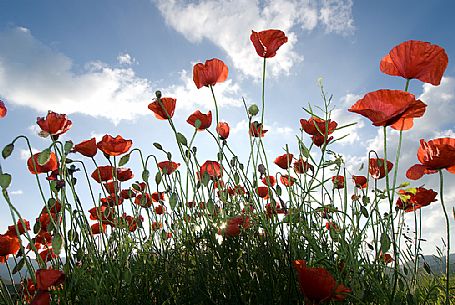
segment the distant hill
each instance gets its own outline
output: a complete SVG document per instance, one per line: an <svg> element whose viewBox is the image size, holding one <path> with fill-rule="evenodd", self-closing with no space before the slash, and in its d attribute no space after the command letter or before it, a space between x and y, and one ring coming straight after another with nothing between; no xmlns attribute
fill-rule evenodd
<svg viewBox="0 0 455 305"><path fill-rule="evenodd" d="M446 258L445 256L440 258L434 255L425 255L423 261L422 258L419 262L421 268L424 268L423 267L425 261L429 266L431 270L434 274L441 274L445 272L446 264ZM449 255L449 259L450 269L451 273L455 273L455 253L453 253Z"/></svg>
<svg viewBox="0 0 455 305"><path fill-rule="evenodd" d="M0 280L7 284L11 284L11 280L9 274L6 264L0 264ZM16 284L20 282L21 278L24 278L29 277L28 274L25 264L21 271L13 275L13 279ZM10 257L7 261L11 271L12 271L16 264L14 258ZM32 259L30 261L35 269L39 268L38 267L36 260ZM21 261L18 257L17 262Z"/></svg>

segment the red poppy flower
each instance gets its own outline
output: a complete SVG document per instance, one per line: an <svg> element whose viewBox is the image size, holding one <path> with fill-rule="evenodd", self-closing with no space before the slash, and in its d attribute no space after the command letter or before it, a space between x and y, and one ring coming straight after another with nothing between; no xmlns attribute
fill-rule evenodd
<svg viewBox="0 0 455 305"><path fill-rule="evenodd" d="M90 230L91 228L91 234L94 235L105 233L106 233L107 227L107 226L104 222L103 224L99 223L94 223L96 224L92 224Z"/></svg>
<svg viewBox="0 0 455 305"><path fill-rule="evenodd" d="M97 146L96 139L93 137L92 139L84 141L74 146L73 149L74 152L77 152L87 157L94 157L97 153Z"/></svg>
<svg viewBox="0 0 455 305"><path fill-rule="evenodd" d="M293 177L289 175L281 175L280 178L281 183L285 186L287 187L291 187L295 182L297 180Z"/></svg>
<svg viewBox="0 0 455 305"><path fill-rule="evenodd" d="M330 119L326 121L317 117L313 116L308 120L304 119L300 119L300 123L303 130L308 134L312 136L312 140L315 145L320 147L329 142L334 138L332 137L328 137L328 135L332 134L335 130L338 124L334 121L330 120Z"/></svg>
<svg viewBox="0 0 455 305"><path fill-rule="evenodd" d="M326 229L330 231L330 230L334 230L335 232L339 232L341 230L337 224L331 221L328 221L325 225Z"/></svg>
<svg viewBox="0 0 455 305"><path fill-rule="evenodd" d="M168 175L172 174L180 165L180 163L176 163L171 161L163 161L158 163L158 166L162 172Z"/></svg>
<svg viewBox="0 0 455 305"><path fill-rule="evenodd" d="M264 199L268 199L269 197L269 188L267 187L259 186L258 188L257 186L256 192L259 197Z"/></svg>
<svg viewBox="0 0 455 305"><path fill-rule="evenodd" d="M380 179L386 176L385 171L384 163L384 159L380 158L370 158L369 161L369 172L371 176L375 179ZM387 161L387 171L389 174L393 167L393 164L389 161Z"/></svg>
<svg viewBox="0 0 455 305"><path fill-rule="evenodd" d="M344 176L337 175L339 176L334 176L331 178L333 183L333 187L336 189L343 189L344 187L345 181Z"/></svg>
<svg viewBox="0 0 455 305"><path fill-rule="evenodd" d="M122 204L124 200L122 197L118 196L114 193L100 199L103 206L107 206L110 207Z"/></svg>
<svg viewBox="0 0 455 305"><path fill-rule="evenodd" d="M312 165L300 158L300 159L294 162L293 165L294 171L298 174L303 174L307 172L309 170L314 171L314 166Z"/></svg>
<svg viewBox="0 0 455 305"><path fill-rule="evenodd" d="M246 192L245 188L243 186L237 185L233 187L228 187L227 192L228 190L228 194L232 196L237 195L244 195Z"/></svg>
<svg viewBox="0 0 455 305"><path fill-rule="evenodd" d="M239 235L241 231L241 229L248 229L250 226L249 217L240 215L241 216L237 216L227 219L227 224L223 231L224 232L224 236L229 237L234 237Z"/></svg>
<svg viewBox="0 0 455 305"><path fill-rule="evenodd" d="M35 284L32 279L28 279L23 281L22 280L21 287L22 300L28 303L30 303L34 296L36 291L36 287Z"/></svg>
<svg viewBox="0 0 455 305"><path fill-rule="evenodd" d="M366 117L371 120L374 126L391 126L391 128L398 130L409 130L413 125L413 119L422 116L425 112L426 106L427 105L420 100L416 100L414 95L404 91L398 90L392 90L382 89L367 94L353 105L348 111L356 113Z"/></svg>
<svg viewBox="0 0 455 305"><path fill-rule="evenodd" d="M159 204L161 205L156 206L155 208L155 212L157 215L161 215L165 213L166 209L163 205Z"/></svg>
<svg viewBox="0 0 455 305"><path fill-rule="evenodd" d="M106 224L113 225L115 216L115 213L114 208L106 206L102 206L98 207L94 207L89 210L91 220L96 220L100 221L104 224Z"/></svg>
<svg viewBox="0 0 455 305"><path fill-rule="evenodd" d="M31 301L30 305L50 305L50 295L49 291L54 287L61 285L65 279L65 275L62 271L50 269L40 269L36 271L36 280L37 282L36 287L37 293Z"/></svg>
<svg viewBox="0 0 455 305"><path fill-rule="evenodd" d="M127 181L133 178L134 176L131 169L129 168L117 168L117 177L118 181Z"/></svg>
<svg viewBox="0 0 455 305"><path fill-rule="evenodd" d="M258 121L255 121L250 124L249 132L250 136L255 137L264 137L265 133L269 130L264 130L262 124L257 122Z"/></svg>
<svg viewBox="0 0 455 305"><path fill-rule="evenodd" d="M99 166L94 170L91 175L92 178L99 183L103 182L107 182L113 180L114 178L113 172L114 168L115 167L109 166ZM132 179L134 176L130 168L117 168L116 172L117 180L120 181L126 181Z"/></svg>
<svg viewBox="0 0 455 305"><path fill-rule="evenodd" d="M62 271L49 269L40 269L36 271L36 288L37 290L35 295L30 304L31 305L49 305L51 301L51 296L49 292L52 288L61 285L65 280L65 275Z"/></svg>
<svg viewBox="0 0 455 305"><path fill-rule="evenodd" d="M4 235L0 234L0 263L5 263L9 255L14 255L19 251L20 247L20 242L17 236Z"/></svg>
<svg viewBox="0 0 455 305"><path fill-rule="evenodd" d="M283 31L272 29L261 31L262 32L256 32L252 31L250 38L255 48L257 53L260 57L267 58L274 57L277 51L282 45L288 41L288 39Z"/></svg>
<svg viewBox="0 0 455 305"><path fill-rule="evenodd" d="M387 253L383 254L381 251L379 255L383 262L386 264L392 263L394 260L391 254Z"/></svg>
<svg viewBox="0 0 455 305"><path fill-rule="evenodd" d="M341 284L337 284L333 276L324 268L315 268L307 267L305 260L293 260L293 265L297 272L300 289L305 297L312 302L318 304L325 301L336 300L343 300L347 297L347 293L351 292L351 290Z"/></svg>
<svg viewBox="0 0 455 305"><path fill-rule="evenodd" d="M162 97L164 98L157 99L148 105L148 109L149 109L154 112L156 118L160 120L165 120L169 119L173 117L176 105L176 99L167 97Z"/></svg>
<svg viewBox="0 0 455 305"><path fill-rule="evenodd" d="M216 131L221 139L224 140L225 140L228 138L230 130L228 123L224 122L219 122L216 128Z"/></svg>
<svg viewBox="0 0 455 305"><path fill-rule="evenodd" d="M113 173L114 167L110 166L98 166L97 169L96 169L92 172L91 177L99 183L103 182L104 181L108 181L113 180Z"/></svg>
<svg viewBox="0 0 455 305"><path fill-rule="evenodd" d="M103 185L107 192L107 193L112 194L116 193L120 188L120 183L117 181L116 181L110 180L112 181L108 181L105 183Z"/></svg>
<svg viewBox="0 0 455 305"><path fill-rule="evenodd" d="M201 178L203 177L205 173L213 180L213 179L217 179L221 177L221 165L216 161L207 161L200 167L199 176Z"/></svg>
<svg viewBox="0 0 455 305"><path fill-rule="evenodd" d="M352 176L353 182L354 180L355 187L360 188L366 188L367 186L367 178L364 176Z"/></svg>
<svg viewBox="0 0 455 305"><path fill-rule="evenodd" d="M423 82L432 84L436 86L440 84L441 79L448 64L448 57L445 51L442 47L426 42L409 40L394 47L380 62L380 69L383 73L395 76L400 76L407 79L411 79L416 78Z"/></svg>
<svg viewBox="0 0 455 305"><path fill-rule="evenodd" d="M425 142L422 138L420 141L420 146L417 153L417 157L421 164L414 164L406 173L407 178L414 180L420 179L425 174L432 174L441 169L447 169L450 173L455 174L455 138L438 138Z"/></svg>
<svg viewBox="0 0 455 305"><path fill-rule="evenodd" d="M438 201L436 200L437 193L430 189L426 189L422 187L415 188L417 189L401 190L399 192L400 196L396 202L396 206L400 209L404 210L406 212L411 212L421 208L428 205L432 202Z"/></svg>
<svg viewBox="0 0 455 305"><path fill-rule="evenodd" d="M39 254L41 258L45 263L49 262L58 257L57 253L56 255L52 248L49 248L45 250L39 253Z"/></svg>
<svg viewBox="0 0 455 305"><path fill-rule="evenodd" d="M188 117L187 122L191 125L195 127L196 127L196 120L199 120L201 123L199 127L196 129L199 131L204 130L210 127L212 122L212 114L210 110L206 115L202 113L198 110L192 114Z"/></svg>
<svg viewBox="0 0 455 305"><path fill-rule="evenodd" d="M54 112L49 111L46 118L42 117L37 117L37 123L41 128L43 132L52 136L58 136L65 133L67 131L72 127L72 122L68 119L66 114L58 114Z"/></svg>
<svg viewBox="0 0 455 305"><path fill-rule="evenodd" d="M162 226L163 226L161 222L153 222L152 225L152 230L155 231L156 231L162 228Z"/></svg>
<svg viewBox="0 0 455 305"><path fill-rule="evenodd" d="M263 177L261 181L266 185L270 187L274 187L275 183L276 185L276 180L274 176L267 176Z"/></svg>
<svg viewBox="0 0 455 305"><path fill-rule="evenodd" d="M5 117L7 113L7 109L3 101L0 100L0 118L4 118Z"/></svg>
<svg viewBox="0 0 455 305"><path fill-rule="evenodd" d="M20 235L25 233L25 232L30 230L30 222L23 218L21 222L20 218L17 222L17 227ZM8 229L5 235L14 236L18 237L17 236L16 226L15 225L12 225L8 226ZM24 228L24 226L22 222L24 222L25 226Z"/></svg>
<svg viewBox="0 0 455 305"><path fill-rule="evenodd" d="M164 201L165 197L164 198L165 193L163 192L153 192L151 196L153 202L155 202Z"/></svg>
<svg viewBox="0 0 455 305"><path fill-rule="evenodd" d="M107 155L112 156L117 156L127 152L131 147L132 145L132 140L127 140L122 137L123 136L117 135L114 139L112 136L108 135L103 135L102 140L97 143L97 147Z"/></svg>
<svg viewBox="0 0 455 305"><path fill-rule="evenodd" d="M271 203L267 203L265 206L265 210L267 218L271 219L273 215L283 214L287 213L285 211L277 202L274 207Z"/></svg>
<svg viewBox="0 0 455 305"><path fill-rule="evenodd" d="M49 290L50 287L54 286L54 287L59 285L63 283L65 279L65 275L62 271L58 270L50 269L40 269L36 271L36 283L37 281L36 288L39 290Z"/></svg>
<svg viewBox="0 0 455 305"><path fill-rule="evenodd" d="M282 155L277 157L274 161L274 163L283 169L288 169L290 166L292 162L293 156L293 154L284 154Z"/></svg>
<svg viewBox="0 0 455 305"><path fill-rule="evenodd" d="M57 159L55 153L51 152L50 157L50 158L44 165L40 165L38 164L38 160L40 153L37 153L28 159L27 164L29 171L33 174L38 174L51 172L58 169L58 164Z"/></svg>
<svg viewBox="0 0 455 305"><path fill-rule="evenodd" d="M224 63L224 62L218 59L214 58L209 60L206 60L205 64L201 63L197 63L193 68L193 80L197 88L199 89L204 86L213 86L217 83L223 82L227 79L228 75L228 67Z"/></svg>
<svg viewBox="0 0 455 305"><path fill-rule="evenodd" d="M146 193L138 193L135 198L134 203L142 207L148 208L152 206L153 202L153 200L150 194Z"/></svg>

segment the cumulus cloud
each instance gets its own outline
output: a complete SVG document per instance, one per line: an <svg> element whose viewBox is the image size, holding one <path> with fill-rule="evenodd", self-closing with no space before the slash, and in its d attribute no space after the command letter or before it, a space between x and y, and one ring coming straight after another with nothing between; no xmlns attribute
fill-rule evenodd
<svg viewBox="0 0 455 305"><path fill-rule="evenodd" d="M192 78L192 74L185 70L181 70L180 75L179 84L169 86L161 91L166 96L176 97L180 109L194 111L195 109L214 110L214 103L212 94L210 88L204 87L197 89ZM231 79L229 79L222 83L219 83L214 86L214 91L218 106L219 107L238 107L243 106L240 86Z"/></svg>
<svg viewBox="0 0 455 305"><path fill-rule="evenodd" d="M341 140L337 141L338 144L345 145L352 145L360 140L360 131L365 125L364 121L360 115L346 111L350 107L357 101L362 97L356 94L348 93L340 101L340 105L336 105L338 107L331 112L331 119L337 122L339 127L355 123L356 124L342 129L336 132L336 138L344 136Z"/></svg>
<svg viewBox="0 0 455 305"><path fill-rule="evenodd" d="M104 117L110 119L114 122L118 122L123 119L131 119L143 113L153 93L150 83L147 79L138 77L131 68L120 68L112 67L102 62L96 61L87 63L80 73L73 72L73 61L63 54L56 51L36 39L29 30L22 28L16 28L0 33L0 84L0 92L11 103L31 107L44 114L49 109L62 113L80 113L97 117Z"/></svg>
<svg viewBox="0 0 455 305"><path fill-rule="evenodd" d="M251 30L259 31L272 28L283 30L290 40L280 48L275 60L270 60L267 65L269 75L276 76L282 74L288 74L293 65L303 60L303 57L295 52L294 48L297 42L297 35L293 30L298 27L306 31L311 31L319 25L327 32L332 32L345 34L352 32L354 28L352 14L352 0L326 0L320 1L298 0L253 1L245 0L226 1L218 0L205 0L194 3L181 0L156 0L155 2L167 23L178 32L184 35L187 40L196 43L207 40L224 50L233 62L234 67L246 75L255 78L261 77L261 60L254 51L249 40Z"/></svg>
<svg viewBox="0 0 455 305"><path fill-rule="evenodd" d="M30 151L27 149L21 149L19 153L19 158L22 160L28 160L31 156ZM36 154L37 153L41 151L37 149L32 147L32 154Z"/></svg>
<svg viewBox="0 0 455 305"><path fill-rule="evenodd" d="M150 81L137 76L132 68L123 66L135 63L135 59L126 53L119 55L118 60L122 67L114 67L100 61L93 61L86 64L81 72L75 73L72 60L66 56L45 45L35 38L30 31L24 28L16 28L0 33L0 91L8 102L33 108L43 114L50 110L60 113L79 113L95 117L104 117L115 123L125 120L132 120L137 117L148 113L147 106L155 95ZM213 109L213 103L210 90L197 90L189 73L183 70L180 74L180 83L166 88L165 93L179 99L179 103L188 109L196 107ZM241 105L240 87L230 79L225 82L216 85L215 90L217 95L219 107ZM35 126L29 130L34 133L37 131Z"/></svg>
<svg viewBox="0 0 455 305"><path fill-rule="evenodd" d="M131 56L130 54L126 53L122 53L117 56L117 60L119 64L128 65L132 65L130 64L136 63L136 59Z"/></svg>

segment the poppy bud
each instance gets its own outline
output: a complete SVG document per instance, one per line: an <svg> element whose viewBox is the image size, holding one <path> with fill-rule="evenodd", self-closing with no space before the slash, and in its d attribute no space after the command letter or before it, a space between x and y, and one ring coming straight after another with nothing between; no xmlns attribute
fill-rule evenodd
<svg viewBox="0 0 455 305"><path fill-rule="evenodd" d="M253 105L249 106L248 111L249 114L253 116L257 115L259 111L259 109L257 105L255 104L251 104Z"/></svg>
<svg viewBox="0 0 455 305"><path fill-rule="evenodd" d="M161 98L162 96L162 95L161 91L157 90L155 93L157 99Z"/></svg>

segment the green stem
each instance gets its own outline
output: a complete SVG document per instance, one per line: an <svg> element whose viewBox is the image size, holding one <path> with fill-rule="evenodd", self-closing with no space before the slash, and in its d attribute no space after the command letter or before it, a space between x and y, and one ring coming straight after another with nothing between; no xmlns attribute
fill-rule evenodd
<svg viewBox="0 0 455 305"><path fill-rule="evenodd" d="M446 235L447 241L446 262L446 279L445 292L446 296L445 305L449 305L450 294L449 293L449 283L450 267L449 263L450 251L450 227L449 218L445 207L443 195L443 175L442 170L439 170L440 184L440 194L441 206L442 206L446 222Z"/></svg>
<svg viewBox="0 0 455 305"><path fill-rule="evenodd" d="M393 198L390 193L390 183L388 174L387 157L387 147L386 126L383 127L384 147L384 165L386 181L386 185L387 197L389 201L389 219L392 232L392 242L395 259L394 270L394 282L391 297L390 304L393 304L397 286L398 276L398 271L399 259L397 249L395 231L394 219L393 214L394 210L393 203Z"/></svg>
<svg viewBox="0 0 455 305"><path fill-rule="evenodd" d="M265 85L266 67L266 57L264 57L263 63L262 80L262 107L261 124L265 123L264 122L264 116L265 98Z"/></svg>

